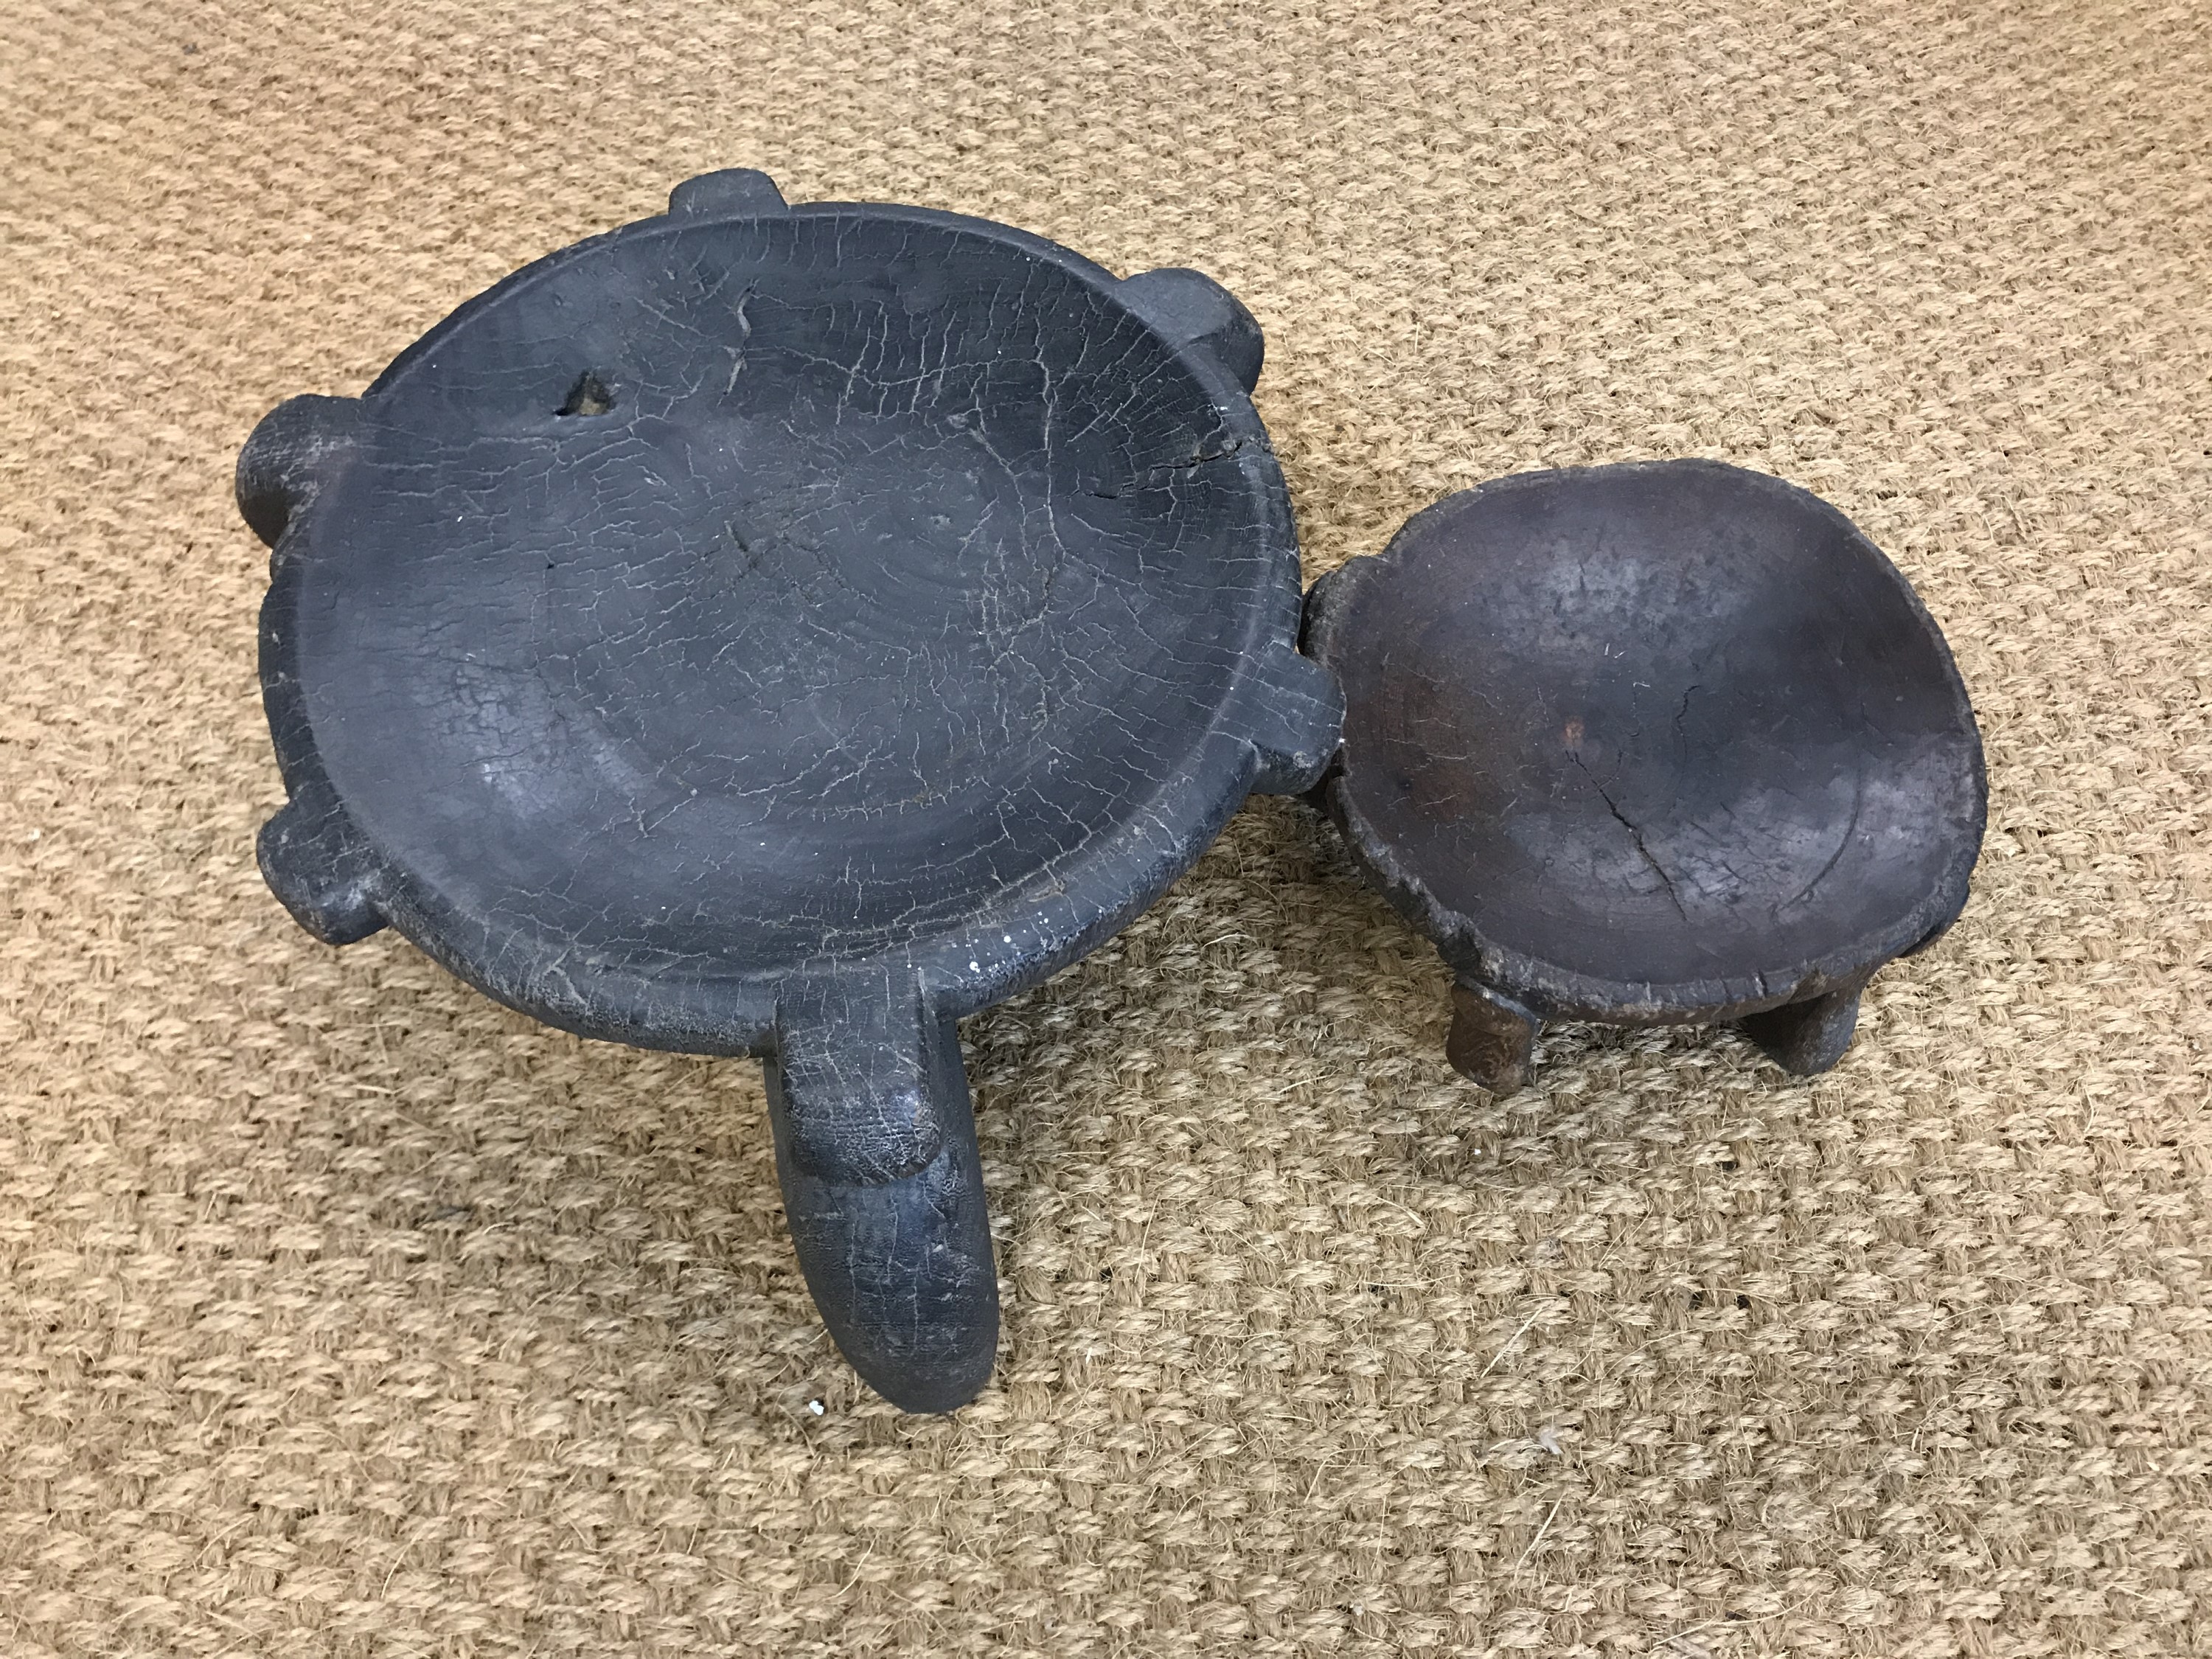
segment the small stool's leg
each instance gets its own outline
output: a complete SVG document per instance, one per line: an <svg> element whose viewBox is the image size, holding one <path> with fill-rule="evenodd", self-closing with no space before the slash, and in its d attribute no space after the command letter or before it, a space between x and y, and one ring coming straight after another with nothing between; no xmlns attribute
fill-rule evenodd
<svg viewBox="0 0 2212 1659"><path fill-rule="evenodd" d="M1802 1076L1818 1074L1834 1067L1848 1049L1854 1034L1862 988L1855 986L1802 1002L1790 1005L1743 1018L1740 1029L1786 1072Z"/></svg>
<svg viewBox="0 0 2212 1659"><path fill-rule="evenodd" d="M1485 1088L1501 1095L1513 1092L1526 1085L1530 1073L1534 1042L1542 1022L1531 1012L1489 988L1462 980L1455 984L1453 994L1454 1020L1447 1042L1447 1058L1460 1073Z"/></svg>

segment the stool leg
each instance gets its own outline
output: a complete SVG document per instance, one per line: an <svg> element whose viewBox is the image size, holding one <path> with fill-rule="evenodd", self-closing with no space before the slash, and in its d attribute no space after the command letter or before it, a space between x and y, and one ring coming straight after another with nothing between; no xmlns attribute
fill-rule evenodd
<svg viewBox="0 0 2212 1659"><path fill-rule="evenodd" d="M1447 1042L1447 1058L1461 1074L1494 1093L1509 1094L1526 1085L1530 1074L1534 1041L1542 1025L1536 1015L1488 988L1462 979L1455 984L1453 994L1454 1020Z"/></svg>
<svg viewBox="0 0 2212 1659"><path fill-rule="evenodd" d="M797 1261L831 1336L858 1373L884 1398L908 1413L949 1413L967 1403L983 1388L993 1368L1000 1324L997 1284L978 1146L954 1017L931 1004L909 973L856 969L814 980L787 980L779 992L776 1050L764 1064L777 1165Z"/></svg>
<svg viewBox="0 0 2212 1659"><path fill-rule="evenodd" d="M1834 1067L1848 1049L1854 1034L1862 988L1856 986L1814 999L1747 1017L1739 1023L1743 1032L1787 1072L1802 1076L1815 1075Z"/></svg>

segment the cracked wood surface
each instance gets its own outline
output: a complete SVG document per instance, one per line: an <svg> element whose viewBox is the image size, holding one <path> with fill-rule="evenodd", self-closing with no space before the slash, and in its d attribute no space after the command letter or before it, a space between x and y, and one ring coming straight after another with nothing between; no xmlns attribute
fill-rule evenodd
<svg viewBox="0 0 2212 1659"><path fill-rule="evenodd" d="M2087 0L1893 3L1064 3L551 6L522 0L15 0L0 8L0 1648L12 1659L828 1659L975 1653L1112 1659L1790 1654L1793 1659L2202 1655L2212 1619L2212 760L2204 641L2212 636L2212 21L2202 6ZM1835 502L1910 574L1954 647L1989 742L1991 832L1970 907L1943 940L1874 980L1844 1064L1800 1085L1729 1036L1566 1024L1544 1032L1530 1088L1492 1099L1453 1074L1443 1051L1450 973L1297 801L1256 802L1156 905L1082 963L963 1024L1006 1319L994 1380L953 1417L902 1417L836 1358L793 1261L759 1067L574 1039L447 975L392 930L334 951L295 927L254 869L254 833L284 799L252 668L266 554L238 523L225 471L258 416L293 392L351 393L465 295L581 234L658 212L672 179L737 165L769 168L795 199L926 201L1036 229L1123 271L1186 264L1219 277L1267 326L1259 404L1293 495L1309 578L1377 550L1421 506L1512 471L1695 453L1780 472Z"/></svg>
<svg viewBox="0 0 2212 1659"><path fill-rule="evenodd" d="M1341 566L1309 598L1305 645L1342 678L1349 703L1344 750L1322 792L1365 868L1460 974L1545 1018L1715 1023L1857 988L1880 964L1939 935L1964 907L1987 815L1980 735L1948 647L1906 580L1844 517L1803 489L1743 469L1692 460L1517 474L1451 497L1413 517L1378 557ZM1842 1048L1796 1042L1797 1061ZM1519 1086L1522 1067L1503 1063L1496 1073Z"/></svg>
<svg viewBox="0 0 2212 1659"><path fill-rule="evenodd" d="M247 441L235 471L240 514L272 546L260 671L289 801L259 838L270 886L319 939L353 943L386 919L434 957L510 1006L580 1034L766 1061L779 1170L799 1263L836 1344L872 1386L907 1410L953 1410L984 1385L999 1334L995 1270L956 1019L1046 978L1145 908L1196 858L1249 790L1310 787L1338 742L1341 702L1326 672L1294 653L1298 565L1282 477L1248 396L1263 349L1249 313L1200 272L1158 269L1127 283L1034 235L923 208L788 204L764 173L729 169L677 185L668 213L547 256L470 301L398 356L357 402L310 395L279 405Z"/></svg>

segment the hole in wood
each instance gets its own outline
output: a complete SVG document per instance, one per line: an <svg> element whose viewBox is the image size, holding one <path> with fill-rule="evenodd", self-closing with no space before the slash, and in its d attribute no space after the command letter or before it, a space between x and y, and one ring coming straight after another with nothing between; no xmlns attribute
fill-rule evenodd
<svg viewBox="0 0 2212 1659"><path fill-rule="evenodd" d="M578 380L556 413L560 416L597 416L609 412L614 405L613 393L596 374L586 370Z"/></svg>

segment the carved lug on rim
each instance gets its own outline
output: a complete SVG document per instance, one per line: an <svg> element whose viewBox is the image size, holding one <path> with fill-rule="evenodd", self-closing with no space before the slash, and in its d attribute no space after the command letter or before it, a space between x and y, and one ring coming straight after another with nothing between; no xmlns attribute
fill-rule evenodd
<svg viewBox="0 0 2212 1659"><path fill-rule="evenodd" d="M333 804L317 807L305 798L296 797L265 823L256 842L258 860L267 884L304 929L325 943L341 946L370 936L386 925L379 906L378 872L343 811Z"/></svg>
<svg viewBox="0 0 2212 1659"><path fill-rule="evenodd" d="M1219 283L1195 270L1165 267L1130 276L1121 284L1125 302L1175 344L1201 346L1223 363L1248 392L1257 384L1264 358L1264 339L1259 325L1242 302Z"/></svg>
<svg viewBox="0 0 2212 1659"><path fill-rule="evenodd" d="M1343 695L1334 675L1320 663L1285 648L1272 653L1255 690L1249 737L1260 759L1252 789L1261 793L1301 793L1315 787L1333 761L1340 741L1345 708Z"/></svg>
<svg viewBox="0 0 2212 1659"><path fill-rule="evenodd" d="M361 408L355 398L309 395L286 399L262 419L240 452L234 475L235 500L242 516L266 546L275 547L289 526L308 505L350 446Z"/></svg>
<svg viewBox="0 0 2212 1659"><path fill-rule="evenodd" d="M787 212L787 203L769 174L756 169L737 168L708 173L686 180L673 188L669 199L669 213L679 216L726 218L756 217Z"/></svg>

